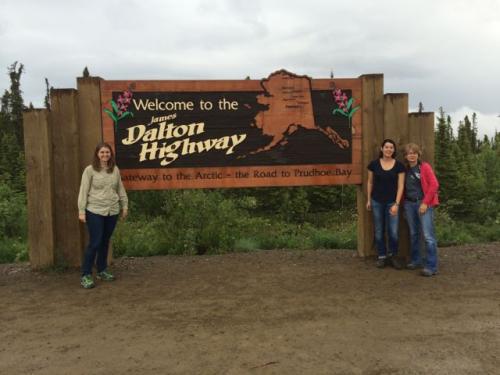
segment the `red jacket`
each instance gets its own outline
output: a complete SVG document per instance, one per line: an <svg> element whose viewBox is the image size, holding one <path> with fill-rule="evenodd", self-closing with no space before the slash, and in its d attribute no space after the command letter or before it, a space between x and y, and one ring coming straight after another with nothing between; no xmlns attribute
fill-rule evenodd
<svg viewBox="0 0 500 375"><path fill-rule="evenodd" d="M422 162L420 166L421 178L421 182L422 188L424 195L423 199L423 203L427 204L430 207L437 206L439 203L438 194L439 184L436 177L430 164L426 162Z"/></svg>

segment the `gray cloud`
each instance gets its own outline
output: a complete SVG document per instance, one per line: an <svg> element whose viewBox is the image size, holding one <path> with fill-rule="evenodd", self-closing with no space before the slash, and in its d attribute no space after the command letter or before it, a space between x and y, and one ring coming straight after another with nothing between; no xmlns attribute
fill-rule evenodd
<svg viewBox="0 0 500 375"><path fill-rule="evenodd" d="M440 106L451 112L467 107L491 115L500 111L497 93L500 82L500 1L484 0L473 6L466 0L413 0L404 2L387 0L349 2L312 0L307 2L296 0L253 1L235 0L186 1L181 3L171 0L90 0L83 2L60 0L3 0L0 4L0 70L0 89L6 89L9 83L6 68L14 61L21 61L27 69L22 84L26 100L41 106L44 94L44 76L56 87L74 87L76 78L87 65L92 73L108 79L241 79L248 75L254 78L262 78L281 67L315 77L327 77L333 67L336 77L354 77L367 73L385 73L385 92L409 92L411 106L416 107L421 100L428 110L436 110Z"/></svg>

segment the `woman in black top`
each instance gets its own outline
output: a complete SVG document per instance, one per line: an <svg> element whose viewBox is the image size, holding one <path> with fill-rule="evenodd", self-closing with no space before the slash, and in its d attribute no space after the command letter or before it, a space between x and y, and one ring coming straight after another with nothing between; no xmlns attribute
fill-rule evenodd
<svg viewBox="0 0 500 375"><path fill-rule="evenodd" d="M396 153L396 145L394 141L390 139L385 139L382 143L380 150L379 158L371 162L368 166L367 201L367 210L372 211L373 215L375 240L378 256L377 267L382 268L387 264L391 265L398 270L403 267L397 259L398 245L399 205L403 194L404 184L405 169L403 164L395 159ZM386 250L386 243L384 233L387 228L389 251Z"/></svg>

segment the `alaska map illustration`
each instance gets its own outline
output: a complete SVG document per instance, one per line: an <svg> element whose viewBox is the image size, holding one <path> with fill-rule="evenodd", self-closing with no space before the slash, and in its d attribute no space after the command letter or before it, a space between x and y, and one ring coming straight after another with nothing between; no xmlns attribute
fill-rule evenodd
<svg viewBox="0 0 500 375"><path fill-rule="evenodd" d="M288 137L300 129L312 130L321 132L333 143L342 149L349 148L349 141L343 138L333 129L329 126L324 128L316 125L314 117L311 90L311 79L305 76L298 76L285 70L281 70L273 74L267 79L263 80L261 84L265 92L257 96L258 103L267 107L267 110L258 112L255 121L256 126L262 130L263 135L272 137L271 141L263 147L251 152L253 154L268 151L277 146L285 146L288 142Z"/></svg>

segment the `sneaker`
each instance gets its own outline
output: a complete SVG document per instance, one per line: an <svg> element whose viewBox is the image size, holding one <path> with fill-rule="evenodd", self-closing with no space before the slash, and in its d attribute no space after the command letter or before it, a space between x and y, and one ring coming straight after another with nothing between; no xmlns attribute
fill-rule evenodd
<svg viewBox="0 0 500 375"><path fill-rule="evenodd" d="M114 281L115 279L114 275L108 271L106 270L103 271L98 273L97 274L97 278L104 281Z"/></svg>
<svg viewBox="0 0 500 375"><path fill-rule="evenodd" d="M81 277L81 286L86 289L90 289L95 287L95 284L93 279L91 275L85 275Z"/></svg>
<svg viewBox="0 0 500 375"><path fill-rule="evenodd" d="M437 274L437 271L433 271L427 268L425 268L421 271L421 275L426 277L430 277Z"/></svg>
<svg viewBox="0 0 500 375"><path fill-rule="evenodd" d="M395 257L391 257L388 259L388 263L395 269L400 270L404 267L403 266L399 260Z"/></svg>
<svg viewBox="0 0 500 375"><path fill-rule="evenodd" d="M384 268L386 264L386 258L378 258L376 262L376 267L379 268Z"/></svg>

